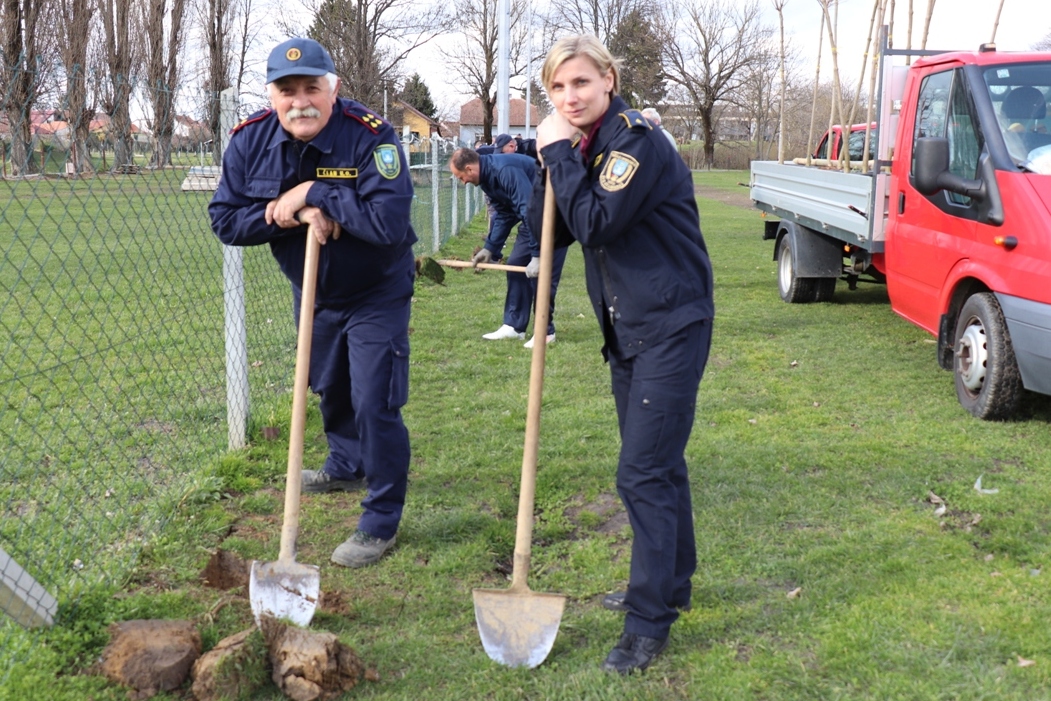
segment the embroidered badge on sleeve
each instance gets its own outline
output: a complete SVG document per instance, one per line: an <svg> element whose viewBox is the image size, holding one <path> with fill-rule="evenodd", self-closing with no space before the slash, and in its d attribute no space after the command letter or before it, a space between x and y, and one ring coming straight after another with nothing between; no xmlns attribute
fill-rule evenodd
<svg viewBox="0 0 1051 701"><path fill-rule="evenodd" d="M399 175L401 166L398 150L394 145L382 144L375 149L373 155L379 173L386 179L393 179Z"/></svg>
<svg viewBox="0 0 1051 701"><path fill-rule="evenodd" d="M638 161L630 155L617 151L613 151L606 162L599 179L600 186L607 191L617 191L626 187L639 167Z"/></svg>

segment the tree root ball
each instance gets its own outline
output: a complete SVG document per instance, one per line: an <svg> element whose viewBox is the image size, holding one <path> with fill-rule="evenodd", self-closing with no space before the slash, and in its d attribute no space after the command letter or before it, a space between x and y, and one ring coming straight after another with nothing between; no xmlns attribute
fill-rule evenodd
<svg viewBox="0 0 1051 701"><path fill-rule="evenodd" d="M146 698L160 691L169 691L182 686L201 650L201 639L193 623L186 621L158 620L132 620L111 624L109 631L112 638L102 654L101 668L104 675L112 681L140 692L136 698Z"/></svg>
<svg viewBox="0 0 1051 701"><path fill-rule="evenodd" d="M352 648L340 642L334 634L300 629L269 618L264 618L261 625L272 668L272 680L284 694L295 701L309 701L334 699L357 685L364 676L364 666Z"/></svg>

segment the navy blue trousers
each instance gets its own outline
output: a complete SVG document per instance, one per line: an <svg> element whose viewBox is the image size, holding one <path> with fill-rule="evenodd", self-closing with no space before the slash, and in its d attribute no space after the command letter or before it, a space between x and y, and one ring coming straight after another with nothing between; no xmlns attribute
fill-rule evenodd
<svg viewBox="0 0 1051 701"><path fill-rule="evenodd" d="M617 473L617 487L634 533L624 632L664 639L678 616L677 608L691 602L691 578L697 565L689 479L684 453L694 421L697 390L710 351L711 320L694 322L669 338L627 360L611 349L609 360L622 444Z"/></svg>
<svg viewBox="0 0 1051 701"><path fill-rule="evenodd" d="M315 313L310 366L310 386L320 397L320 409L330 450L323 471L338 479L366 478L367 492L361 504L364 510L357 527L375 537L390 539L397 531L405 502L410 455L409 435L401 416L401 409L407 401L409 378L409 324L411 296L393 300L382 294L347 308L316 308ZM294 294L295 310L298 325L299 294Z"/></svg>
<svg viewBox="0 0 1051 701"><path fill-rule="evenodd" d="M538 278L526 278L525 273L507 272L507 287L503 323L514 328L518 333L524 333L528 326L536 297ZM555 334L554 318L555 298L568 248L555 248L553 260L550 305L550 313L547 334ZM528 237L518 234L516 238L512 251L507 261L507 265L526 266L533 256L529 247Z"/></svg>

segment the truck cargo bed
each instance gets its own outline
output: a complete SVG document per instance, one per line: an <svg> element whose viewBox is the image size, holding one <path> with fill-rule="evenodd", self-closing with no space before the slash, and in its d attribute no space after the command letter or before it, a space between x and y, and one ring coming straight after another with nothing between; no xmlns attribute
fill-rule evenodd
<svg viewBox="0 0 1051 701"><path fill-rule="evenodd" d="M754 161L751 165L750 195L756 207L771 214L868 250L881 249L883 246L873 246L872 222L870 216L877 179L870 173L854 173L766 161Z"/></svg>

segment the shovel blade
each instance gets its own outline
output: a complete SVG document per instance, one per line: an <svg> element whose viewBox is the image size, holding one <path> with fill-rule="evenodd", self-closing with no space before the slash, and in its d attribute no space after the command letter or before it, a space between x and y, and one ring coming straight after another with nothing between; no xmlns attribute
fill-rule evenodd
<svg viewBox="0 0 1051 701"><path fill-rule="evenodd" d="M320 573L316 566L280 561L268 563L253 561L250 574L249 593L252 611L258 626L264 616L287 621L301 627L308 626L315 612L320 596Z"/></svg>
<svg viewBox="0 0 1051 701"><path fill-rule="evenodd" d="M564 608L566 597L560 595L533 592L527 589L521 591L478 589L473 591L476 620L484 649L492 660L506 666L535 668L545 660L555 642Z"/></svg>

